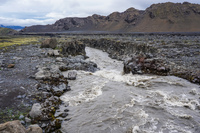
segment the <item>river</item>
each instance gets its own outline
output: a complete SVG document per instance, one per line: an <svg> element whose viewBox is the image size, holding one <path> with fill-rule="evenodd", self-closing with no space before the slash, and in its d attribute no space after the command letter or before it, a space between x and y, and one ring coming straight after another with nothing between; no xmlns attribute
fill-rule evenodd
<svg viewBox="0 0 200 133"><path fill-rule="evenodd" d="M61 130L65 133L200 133L200 86L179 78L172 76L141 75L123 74L123 62L112 59L108 57L108 54L100 50L86 47L87 56L89 56L88 60L95 62L100 69L94 73L81 71L77 71L77 79L73 81L69 81L72 90L64 94L61 99L64 103L60 109L61 113L65 108L69 109L69 114L67 117L68 121L63 121ZM63 72L65 76L68 72Z"/></svg>

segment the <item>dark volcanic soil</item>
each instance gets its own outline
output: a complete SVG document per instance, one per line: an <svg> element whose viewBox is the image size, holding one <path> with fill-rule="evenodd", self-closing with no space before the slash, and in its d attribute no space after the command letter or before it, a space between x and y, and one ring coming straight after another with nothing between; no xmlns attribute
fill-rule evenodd
<svg viewBox="0 0 200 133"><path fill-rule="evenodd" d="M35 100L33 99L32 95L34 95L36 91L36 89L37 81L33 78L32 78L36 71L36 66L42 62L43 60L40 59L41 56L43 56L42 51L39 47L39 45L27 45L23 46L20 46L16 48L9 50L9 52L5 52L1 51L0 58L0 69L1 67L0 74L0 113L4 110L10 110L24 112L23 110L31 107ZM11 64L15 64L13 68L9 68L7 67ZM0 123L4 122L0 119Z"/></svg>

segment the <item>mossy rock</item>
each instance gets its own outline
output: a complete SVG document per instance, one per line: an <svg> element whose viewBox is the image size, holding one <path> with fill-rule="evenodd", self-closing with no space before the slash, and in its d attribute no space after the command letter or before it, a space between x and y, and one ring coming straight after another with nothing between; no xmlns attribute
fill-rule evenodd
<svg viewBox="0 0 200 133"><path fill-rule="evenodd" d="M54 38L50 38L45 40L41 43L41 48L50 48L55 49L56 48L58 43L56 39Z"/></svg>

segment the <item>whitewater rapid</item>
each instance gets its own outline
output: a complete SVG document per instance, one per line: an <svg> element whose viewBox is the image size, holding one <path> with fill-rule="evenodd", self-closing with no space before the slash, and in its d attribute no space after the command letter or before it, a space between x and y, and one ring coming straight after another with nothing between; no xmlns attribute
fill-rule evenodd
<svg viewBox="0 0 200 133"><path fill-rule="evenodd" d="M89 56L89 60L94 62L99 66L100 70L93 73L81 71L77 71L77 79L73 81L69 81L72 90L64 94L61 99L64 103L59 111L63 112L66 108L69 109L67 120L62 123L62 132L67 133L180 133L200 133L200 86L191 83L183 79L172 76L141 75L123 74L123 62L112 59L108 57L108 54L99 50L87 47L86 50L87 56ZM65 76L69 72L64 72Z"/></svg>

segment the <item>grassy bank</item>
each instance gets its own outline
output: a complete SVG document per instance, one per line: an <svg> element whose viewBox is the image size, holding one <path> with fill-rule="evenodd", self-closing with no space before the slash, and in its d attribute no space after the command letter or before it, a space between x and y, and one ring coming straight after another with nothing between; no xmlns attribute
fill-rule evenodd
<svg viewBox="0 0 200 133"><path fill-rule="evenodd" d="M28 44L36 44L40 42L41 37L35 36L0 36L0 49L7 48L7 47L15 45L16 46Z"/></svg>

